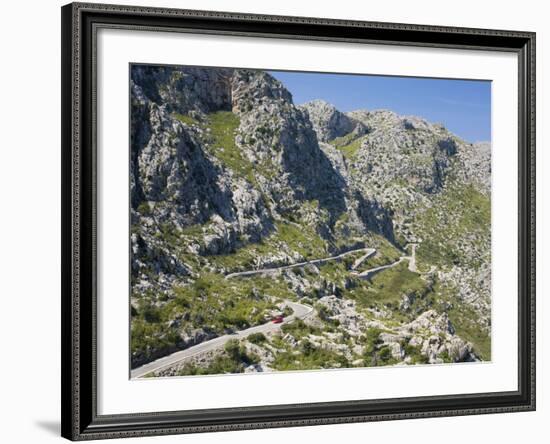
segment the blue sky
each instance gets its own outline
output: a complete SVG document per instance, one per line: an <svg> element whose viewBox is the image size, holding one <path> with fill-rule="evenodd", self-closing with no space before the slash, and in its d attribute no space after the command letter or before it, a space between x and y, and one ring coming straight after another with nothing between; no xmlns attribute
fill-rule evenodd
<svg viewBox="0 0 550 444"><path fill-rule="evenodd" d="M457 80L421 78L313 73L270 71L269 73L282 82L292 94L295 104L301 104L314 99L322 99L332 104L342 111L348 111L360 109L388 109L403 115L416 115L424 118L433 123L442 123L451 131L468 142L491 141L491 83L487 81Z"/></svg>

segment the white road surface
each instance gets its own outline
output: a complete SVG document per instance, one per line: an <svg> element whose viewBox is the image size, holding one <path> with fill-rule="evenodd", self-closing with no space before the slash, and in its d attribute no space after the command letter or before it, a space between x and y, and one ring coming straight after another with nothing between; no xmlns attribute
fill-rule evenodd
<svg viewBox="0 0 550 444"><path fill-rule="evenodd" d="M231 278L248 276L260 274L270 274L294 268L302 267L311 264L321 264L333 260L337 260L354 253L364 251L365 255L359 259L361 262L375 252L377 250L370 248L361 248L348 251L335 256L334 256L306 261L279 267L268 268L255 270L231 273L225 276L227 279Z"/></svg>
<svg viewBox="0 0 550 444"><path fill-rule="evenodd" d="M416 261L416 250L417 244L409 244L406 246L411 246L411 256L402 256L396 261L390 264L385 265L365 270L360 273L356 275L364 279L369 279L376 274L386 269L392 268L396 266L406 259L408 262L408 269L413 272L417 272Z"/></svg>
<svg viewBox="0 0 550 444"><path fill-rule="evenodd" d="M230 334L223 335L188 348L184 350L178 351L148 363L131 371L131 379L140 378L152 372L157 371L175 364L198 354L213 350L222 346L231 339L242 339L254 333L266 333L275 331L281 328L282 325L289 323L296 319L305 319L313 312L313 308L309 306L287 300L285 300L285 305L290 307L293 311L293 314L285 318L282 323L276 324L270 321L269 322Z"/></svg>

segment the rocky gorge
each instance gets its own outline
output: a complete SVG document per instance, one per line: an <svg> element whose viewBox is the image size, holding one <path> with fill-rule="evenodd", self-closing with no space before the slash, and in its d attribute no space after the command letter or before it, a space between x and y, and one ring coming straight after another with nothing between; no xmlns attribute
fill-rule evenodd
<svg viewBox="0 0 550 444"><path fill-rule="evenodd" d="M273 330L226 342L223 346L152 374L156 376L463 362L490 359L491 306L490 281L490 143L469 144L442 126L415 116L400 116L389 110L360 110L344 113L320 99L296 107L287 88L267 72L255 70L133 65L131 71L131 154L130 158L131 232L131 360L133 368L220 336L270 322L276 315L289 316L288 300L313 308L311 315L285 324ZM340 259L284 269L277 273L225 279L231 273L277 267L349 253ZM397 264L365 280L358 275L366 269L393 263ZM410 244L417 244L414 271L398 258L410 255ZM376 251L351 272L367 247Z"/></svg>

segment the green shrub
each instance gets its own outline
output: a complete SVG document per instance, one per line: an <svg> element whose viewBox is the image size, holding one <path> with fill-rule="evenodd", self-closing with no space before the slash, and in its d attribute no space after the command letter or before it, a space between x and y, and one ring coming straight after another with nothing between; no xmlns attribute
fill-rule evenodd
<svg viewBox="0 0 550 444"><path fill-rule="evenodd" d="M292 322L287 324L283 324L281 328L282 332L286 334L291 334L294 338L299 339L310 334L320 334L321 331L317 327L308 326L302 319L297 319Z"/></svg>
<svg viewBox="0 0 550 444"><path fill-rule="evenodd" d="M378 353L379 358L384 362L388 362L391 358L391 352L389 347L388 346L385 346L381 347Z"/></svg>
<svg viewBox="0 0 550 444"><path fill-rule="evenodd" d="M178 373L179 376L194 375L222 374L229 373L242 373L246 367L252 364L258 363L259 359L256 355L247 353L245 348L241 346L238 340L232 339L225 344L223 354L217 356L206 366L199 367L190 363L186 364Z"/></svg>
<svg viewBox="0 0 550 444"><path fill-rule="evenodd" d="M379 337L382 330L378 328L368 328L366 333L365 344L365 355L369 356L376 352L376 347L380 342Z"/></svg>
<svg viewBox="0 0 550 444"><path fill-rule="evenodd" d="M403 345L404 354L411 358L411 364L426 364L430 362L427 356L421 353L421 350L419 346L414 346L408 343Z"/></svg>
<svg viewBox="0 0 550 444"><path fill-rule="evenodd" d="M187 125L191 125L198 124L197 120L190 116L181 114L179 113L174 113L173 116L179 121Z"/></svg>
<svg viewBox="0 0 550 444"><path fill-rule="evenodd" d="M152 210L148 202L147 201L143 201L138 205L137 210L140 214L144 216L148 216L152 214Z"/></svg>
<svg viewBox="0 0 550 444"><path fill-rule="evenodd" d="M267 341L267 339L265 335L263 333L259 332L260 333L254 333L248 336L247 339L250 342L254 344L261 344Z"/></svg>
<svg viewBox="0 0 550 444"><path fill-rule="evenodd" d="M225 344L224 349L227 354L231 357L235 357L235 358L239 357L240 349L240 345L238 340L236 339L231 339Z"/></svg>
<svg viewBox="0 0 550 444"><path fill-rule="evenodd" d="M315 347L310 341L304 340L300 348L301 353L297 355L289 351L282 352L277 354L272 365L275 370L304 370L341 367L342 368L350 367L351 363L344 356L332 351L319 347Z"/></svg>

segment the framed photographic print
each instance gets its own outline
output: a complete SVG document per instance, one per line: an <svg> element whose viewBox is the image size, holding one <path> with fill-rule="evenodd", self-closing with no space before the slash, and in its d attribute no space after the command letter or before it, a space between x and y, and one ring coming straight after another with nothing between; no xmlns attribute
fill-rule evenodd
<svg viewBox="0 0 550 444"><path fill-rule="evenodd" d="M522 411L535 409L535 51L534 33L75 3L62 7L62 435L74 440Z"/></svg>

